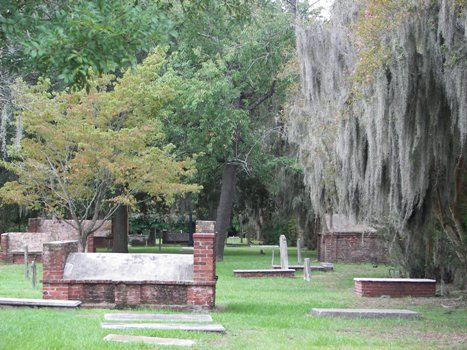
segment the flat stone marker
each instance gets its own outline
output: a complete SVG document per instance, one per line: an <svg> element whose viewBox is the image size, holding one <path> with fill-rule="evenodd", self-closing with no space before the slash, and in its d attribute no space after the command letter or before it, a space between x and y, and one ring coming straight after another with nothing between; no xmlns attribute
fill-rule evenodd
<svg viewBox="0 0 467 350"><path fill-rule="evenodd" d="M207 314L149 314L127 313L111 313L104 315L104 319L108 321L152 321L175 322L211 322L213 321L211 316Z"/></svg>
<svg viewBox="0 0 467 350"><path fill-rule="evenodd" d="M312 308L311 314L318 317L328 317L335 318L333 317L356 318L385 318L408 319L416 319L420 318L419 313L413 311L400 309L332 309Z"/></svg>
<svg viewBox="0 0 467 350"><path fill-rule="evenodd" d="M140 342L148 344L162 345L169 346L184 346L191 347L196 343L192 340L171 338L150 337L144 336L136 336L122 335L110 334L103 338L103 339L107 341L119 342L128 343Z"/></svg>
<svg viewBox="0 0 467 350"><path fill-rule="evenodd" d="M66 300L44 299L34 299L12 298L0 298L0 307L4 306L7 307L37 307L74 308L79 307L82 301L76 300Z"/></svg>
<svg viewBox="0 0 467 350"><path fill-rule="evenodd" d="M123 253L71 253L67 259L63 276L64 279L78 280L101 280L124 281L191 281L193 280L193 255L189 254L153 254L143 253L139 254Z"/></svg>
<svg viewBox="0 0 467 350"><path fill-rule="evenodd" d="M211 332L224 333L225 329L222 325L218 324L191 324L169 323L101 323L101 328L107 329L130 330L138 329L139 330L143 329L146 330L171 330L190 331L207 332Z"/></svg>

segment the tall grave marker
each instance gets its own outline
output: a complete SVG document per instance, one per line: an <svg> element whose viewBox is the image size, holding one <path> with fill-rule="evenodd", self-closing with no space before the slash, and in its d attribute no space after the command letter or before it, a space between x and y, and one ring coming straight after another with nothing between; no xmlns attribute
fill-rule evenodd
<svg viewBox="0 0 467 350"><path fill-rule="evenodd" d="M280 238L280 255L281 265L281 269L288 269L289 267L288 259L287 244L287 240L285 236L286 235L281 235Z"/></svg>

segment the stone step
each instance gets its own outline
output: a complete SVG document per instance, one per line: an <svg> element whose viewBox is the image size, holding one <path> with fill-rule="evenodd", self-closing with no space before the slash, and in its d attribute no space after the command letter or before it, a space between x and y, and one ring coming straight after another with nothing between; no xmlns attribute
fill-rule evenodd
<svg viewBox="0 0 467 350"><path fill-rule="evenodd" d="M146 336L136 336L122 335L110 334L103 338L107 341L130 343L134 343L136 342L150 344L170 346L180 346L191 347L196 343L192 340L171 338L150 337Z"/></svg>
<svg viewBox="0 0 467 350"><path fill-rule="evenodd" d="M110 313L104 315L105 320L110 321L147 321L180 322L211 322L213 321L211 316L207 314L152 314L130 313Z"/></svg>
<svg viewBox="0 0 467 350"><path fill-rule="evenodd" d="M81 301L77 300L66 300L44 299L36 299L14 298L0 298L0 307L37 307L60 308L76 308L81 305Z"/></svg>
<svg viewBox="0 0 467 350"><path fill-rule="evenodd" d="M318 317L328 317L335 318L333 317L356 318L387 318L410 319L416 319L420 318L419 313L413 311L401 309L336 309L312 308L311 314Z"/></svg>
<svg viewBox="0 0 467 350"><path fill-rule="evenodd" d="M101 323L101 327L105 329L131 330L135 329L154 330L174 330L187 331L210 332L214 332L221 333L225 332L225 328L219 324L191 324L169 323L107 323L103 322L105 323Z"/></svg>

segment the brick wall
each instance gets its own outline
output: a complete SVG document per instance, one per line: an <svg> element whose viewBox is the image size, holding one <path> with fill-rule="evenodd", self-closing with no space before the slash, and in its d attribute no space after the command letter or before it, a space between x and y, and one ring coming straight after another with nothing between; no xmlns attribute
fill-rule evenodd
<svg viewBox="0 0 467 350"><path fill-rule="evenodd" d="M329 262L364 263L385 263L389 262L388 245L383 236L377 233L351 232L327 232L318 235L317 248L318 246L318 257L320 261Z"/></svg>
<svg viewBox="0 0 467 350"><path fill-rule="evenodd" d="M386 281L355 281L355 293L360 296L365 297L379 297L385 295L395 298L400 297L405 297L409 296L414 297L434 297L436 292L436 282L433 280L422 280L410 282L392 281Z"/></svg>
<svg viewBox="0 0 467 350"><path fill-rule="evenodd" d="M62 280L66 260L69 254L78 250L77 242L62 242L50 243L44 246L43 299L59 299L80 300L84 303L84 307L88 306L99 307L115 307L136 306L202 309L212 309L215 304L215 287L216 283L215 268L215 243L214 224L210 222L200 222L196 229L210 232L198 232L194 234L194 248L193 281L121 281L99 280Z"/></svg>

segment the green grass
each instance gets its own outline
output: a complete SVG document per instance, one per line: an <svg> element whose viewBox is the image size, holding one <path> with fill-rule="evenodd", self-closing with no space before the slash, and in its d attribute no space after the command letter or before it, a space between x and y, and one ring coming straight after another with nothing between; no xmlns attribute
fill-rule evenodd
<svg viewBox="0 0 467 350"><path fill-rule="evenodd" d="M467 348L467 315L466 302L457 298L432 298L428 299L406 298L399 299L359 298L353 292L353 277L387 277L389 266L374 268L369 265L336 265L333 273L313 273L311 282L304 281L299 273L295 279L239 279L233 277L232 269L269 268L271 264L271 249L263 249L266 254L262 256L258 248L233 248L227 247L225 260L217 265L218 280L216 310L211 313L216 323L220 323L228 330L225 335L195 333L148 331L129 331L103 330L99 327L105 313L118 311L80 309L71 311L59 311L39 309L0 309L0 349L153 349L158 347L140 344L133 345L103 342L102 338L110 333L183 338L196 340L196 349L319 349L458 349ZM366 320L324 319L311 317L307 314L314 307L368 307L405 308L421 312L424 317L420 320ZM41 298L41 285L34 291L29 282L24 280L23 266L1 264L0 269L0 296ZM164 246L161 253L172 253L181 252L180 246ZM131 249L140 252L158 252L158 248L143 247ZM289 249L290 264L295 263L295 249ZM305 251L304 256L315 259L314 252ZM142 309L137 312L148 312ZM276 264L278 259L276 248Z"/></svg>

